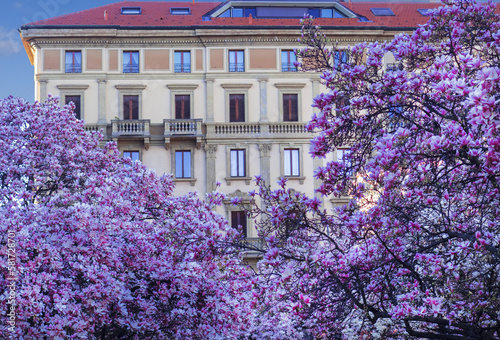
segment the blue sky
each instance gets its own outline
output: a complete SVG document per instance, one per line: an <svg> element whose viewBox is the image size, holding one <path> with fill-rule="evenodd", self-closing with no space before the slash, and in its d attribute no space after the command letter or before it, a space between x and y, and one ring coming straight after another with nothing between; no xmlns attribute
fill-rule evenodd
<svg viewBox="0 0 500 340"><path fill-rule="evenodd" d="M0 13L0 98L4 98L10 95L24 98L30 101L34 101L34 70L30 63L20 39L18 29L24 24L31 22L99 6L116 2L120 0L89 0L85 1L79 0L14 0L12 1L4 1ZM189 2L192 0L183 0Z"/></svg>

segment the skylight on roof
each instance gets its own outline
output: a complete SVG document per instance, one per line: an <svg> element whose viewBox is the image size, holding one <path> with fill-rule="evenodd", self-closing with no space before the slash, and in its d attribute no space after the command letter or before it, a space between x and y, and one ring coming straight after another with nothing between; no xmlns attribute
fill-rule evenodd
<svg viewBox="0 0 500 340"><path fill-rule="evenodd" d="M371 8L372 13L376 16L393 16L395 15L392 10L391 8Z"/></svg>
<svg viewBox="0 0 500 340"><path fill-rule="evenodd" d="M121 7L121 14L133 15L137 14L141 14L141 7Z"/></svg>
<svg viewBox="0 0 500 340"><path fill-rule="evenodd" d="M417 9L418 12L423 16L428 16L430 15L429 11L432 9Z"/></svg>
<svg viewBox="0 0 500 340"><path fill-rule="evenodd" d="M171 8L170 9L170 14L175 15L187 15L191 14L190 9L191 8L183 7L173 7Z"/></svg>

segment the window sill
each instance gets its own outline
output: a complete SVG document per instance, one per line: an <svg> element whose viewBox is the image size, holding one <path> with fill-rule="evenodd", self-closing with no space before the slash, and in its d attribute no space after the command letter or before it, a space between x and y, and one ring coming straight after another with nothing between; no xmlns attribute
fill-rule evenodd
<svg viewBox="0 0 500 340"><path fill-rule="evenodd" d="M186 182L190 183L191 186L195 186L196 180L196 178L175 178L174 176L173 180L175 184L177 182L181 183Z"/></svg>
<svg viewBox="0 0 500 340"><path fill-rule="evenodd" d="M231 182L234 181L245 181L245 184L248 185L249 185L252 179L252 177L226 177L225 180L227 185L231 185Z"/></svg>
<svg viewBox="0 0 500 340"><path fill-rule="evenodd" d="M288 176L284 175L283 177L287 179L288 180L298 180L301 185L304 184L305 177L303 176Z"/></svg>

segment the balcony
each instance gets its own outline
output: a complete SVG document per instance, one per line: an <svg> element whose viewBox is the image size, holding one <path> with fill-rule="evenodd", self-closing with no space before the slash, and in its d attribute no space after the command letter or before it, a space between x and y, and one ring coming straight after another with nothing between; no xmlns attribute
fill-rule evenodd
<svg viewBox="0 0 500 340"><path fill-rule="evenodd" d="M82 72L82 68L80 63L69 63L65 65L65 72L68 73L80 73Z"/></svg>
<svg viewBox="0 0 500 340"><path fill-rule="evenodd" d="M285 62L281 64L282 70L282 72L297 72L297 68L295 67L294 63L285 63Z"/></svg>
<svg viewBox="0 0 500 340"><path fill-rule="evenodd" d="M169 150L170 140L173 138L195 138L197 147L198 149L201 145L201 140L203 136L202 129L202 119L164 119L164 130L165 148Z"/></svg>
<svg viewBox="0 0 500 340"><path fill-rule="evenodd" d="M174 72L177 73L190 73L191 71L191 66L190 64L182 63L175 63L174 66Z"/></svg>
<svg viewBox="0 0 500 340"><path fill-rule="evenodd" d="M280 122L276 123L266 122L251 122L247 123L206 123L206 138L216 139L235 138L304 138L309 139L313 137L312 133L306 131L305 127L306 123L302 122Z"/></svg>
<svg viewBox="0 0 500 340"><path fill-rule="evenodd" d="M112 139L116 141L120 138L125 138L123 137L132 138L143 138L144 140L146 151L149 147L150 133L150 119L146 120L112 120Z"/></svg>
<svg viewBox="0 0 500 340"><path fill-rule="evenodd" d="M139 65L137 64L128 64L123 66L123 73L139 73Z"/></svg>
<svg viewBox="0 0 500 340"><path fill-rule="evenodd" d="M229 63L229 72L244 72L245 70L244 63Z"/></svg>

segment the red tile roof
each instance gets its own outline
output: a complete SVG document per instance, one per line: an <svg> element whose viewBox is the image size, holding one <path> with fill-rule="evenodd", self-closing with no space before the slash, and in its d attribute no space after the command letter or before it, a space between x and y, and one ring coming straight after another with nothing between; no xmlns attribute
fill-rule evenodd
<svg viewBox="0 0 500 340"><path fill-rule="evenodd" d="M220 2L196 2L152 1L123 1L120 2L27 24L23 27L28 28L34 26L51 28L55 26L71 26L75 28L79 26L87 28L91 26L109 26L125 28L130 27L155 27L159 28L180 27L204 27L223 28L228 26L239 27L260 27L264 26L271 27L281 27L285 26L300 27L299 19L287 19L253 18L250 22L249 18L213 18L209 21L204 21L202 17L222 3ZM420 14L416 9L433 8L439 7L440 3L413 3L403 2L399 3L391 2L380 3L370 2L365 3L357 2L348 3L342 2L341 4L358 14L367 18L369 22L362 22L357 18L319 18L314 21L319 25L325 27L415 27L426 22L428 18ZM374 16L370 8L391 8L396 16ZM191 8L191 15L171 15L169 9L173 7ZM141 14L135 15L127 15L121 14L121 7L141 7Z"/></svg>

